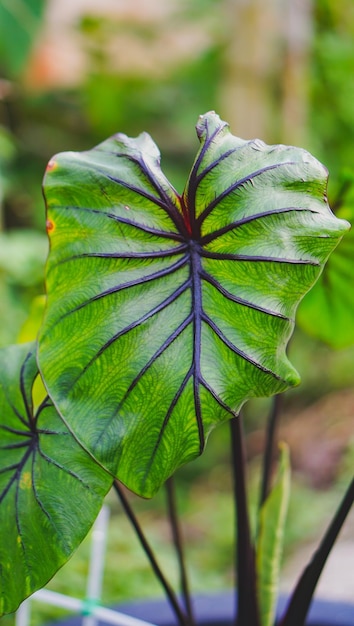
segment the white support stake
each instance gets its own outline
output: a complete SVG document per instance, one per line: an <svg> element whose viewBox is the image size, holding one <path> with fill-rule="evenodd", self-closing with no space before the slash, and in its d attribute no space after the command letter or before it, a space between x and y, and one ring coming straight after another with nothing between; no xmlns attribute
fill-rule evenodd
<svg viewBox="0 0 354 626"><path fill-rule="evenodd" d="M153 624L124 614L114 610L99 606L92 607L92 613L96 619L115 626L156 626ZM65 608L79 613L85 609L86 602L78 599L69 597L62 594L44 589L43 589L36 592L32 597L32 599L59 607Z"/></svg>
<svg viewBox="0 0 354 626"><path fill-rule="evenodd" d="M16 612L15 617L15 625L18 626L29 626L30 618L30 599L24 600Z"/></svg>
<svg viewBox="0 0 354 626"><path fill-rule="evenodd" d="M83 626L96 626L97 620L103 621L114 626L156 626L150 623L101 606L96 603L100 600L102 587L107 530L109 518L109 508L104 505L96 521L93 529L92 538L91 554L87 587L87 600L82 600L68 596L46 589L42 589L36 592L28 599L23 602L16 613L16 626L29 626L30 606L32 600L67 609L76 613L83 614L89 608L90 614L83 617Z"/></svg>
<svg viewBox="0 0 354 626"><path fill-rule="evenodd" d="M91 552L90 559L89 572L86 593L86 598L88 602L99 602L101 598L104 568L105 553L109 519L109 507L103 506L95 522L92 534ZM96 618L91 613L83 617L82 626L96 626L97 622Z"/></svg>

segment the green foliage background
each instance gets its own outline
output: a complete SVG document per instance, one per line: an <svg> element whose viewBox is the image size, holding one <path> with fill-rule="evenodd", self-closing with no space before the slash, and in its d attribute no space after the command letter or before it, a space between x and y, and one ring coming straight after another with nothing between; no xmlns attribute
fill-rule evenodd
<svg viewBox="0 0 354 626"><path fill-rule="evenodd" d="M43 0L0 1L0 346L15 341L28 315L34 296L43 293L43 274L47 245L44 229L44 208L40 186L46 163L52 155L63 150L85 150L118 130L133 136L146 129L161 147L164 171L180 192L196 151L196 139L192 130L200 113L214 109L224 118L223 87L227 78L230 41L225 34L228 26L224 13L228 0L186 1L179 3L178 19L192 26L207 16L209 27L208 46L172 65L168 72L149 74L123 74L112 68L103 45L112 29L129 30L147 45L156 34L151 26L142 27L131 21L120 25L108 19L87 14L75 27L88 54L90 71L75 85L45 87L31 84L28 73L43 25L47 3ZM352 0L314 0L310 51L305 85L308 113L303 145L325 164L330 172L329 200L334 209L341 208L341 217L351 220L354 212L352 147L354 142L354 5ZM210 586L218 587L230 582L231 574L227 567L229 552L229 531L210 536L210 529L219 528L229 516L225 462L225 437L222 433L210 441L210 455L182 474L183 501L191 516L190 544L196 535L203 536L207 544L216 540L217 550L210 556L202 556L200 569L192 573L195 587L201 587L207 581ZM349 347L335 354L318 340L309 340L300 330L295 337L291 349L296 366L302 373L303 385L289 395L287 407L299 408L321 396L323 392L353 386L354 350ZM261 138L272 143L284 141L279 123L282 83L277 78L278 66L269 69L265 90L269 103L259 102L260 107L270 106L269 135ZM297 515L297 510L313 508L313 499L307 490L296 489L296 496L289 522L290 544L309 531L309 521ZM112 573L107 578L105 601L111 602L118 596L142 595L142 587L153 596L158 590L148 582L145 570L137 587L124 586L125 574L120 577L120 587ZM78 589L82 583L81 576L85 568L78 555L70 574L63 573L58 589L71 592L73 578ZM220 517L204 525L210 488L213 492ZM325 494L316 498L319 520L332 508L333 499ZM256 429L266 409L249 407L248 429ZM152 535L161 528L149 506L143 514ZM198 482L205 466L213 467L205 487ZM121 558L126 564L135 558L135 544L133 539L128 558ZM196 479L195 486L187 493L186 486L191 478L190 471ZM124 534L117 542L120 552L126 545ZM230 129L242 137L242 119L239 127ZM212 567L210 578L204 578L210 562ZM256 82L260 79L254 74L249 80ZM11 623L11 618L4 618L4 624ZM345 323L354 327L349 317ZM354 267L350 260L346 269Z"/></svg>
<svg viewBox="0 0 354 626"><path fill-rule="evenodd" d="M186 0L179 4L174 17L174 27L193 28L206 21L207 44L165 68L149 74L132 69L131 74L119 71L113 67L105 44L112 35L118 38L126 31L148 49L152 41L162 35L150 20L119 20L87 13L74 26L87 56L89 69L76 84L68 86L47 86L42 76L34 86L30 71L41 34L48 5L45 0L21 0L15 3L1 2L0 8L0 221L5 237L14 229L25 231L29 249L36 248L37 234L33 240L33 229L43 233L44 219L40 185L45 165L52 154L67 149L79 150L89 148L114 132L122 130L132 137L145 129L154 137L162 152L164 170L179 191L191 164L196 145L192 130L200 113L214 108L225 119L226 104L223 94L231 52L230 43L237 33L228 34L227 0L210 0L207 5ZM353 83L354 63L354 10L351 0L315 0L312 18L312 32L305 87L308 111L304 147L313 152L330 170L330 199L334 204L342 186L343 171L352 168L352 148L354 137ZM4 345L14 340L29 308L33 295L44 290L39 271L33 271L30 289L28 283L28 269L18 272L15 278L0 256L2 319L7 320L0 330L0 344ZM280 99L282 83L278 66L268 69L263 80L266 101L259 103L260 109L267 107L269 120L267 134L261 138L271 143L282 142ZM11 249L7 256L16 266L21 244L11 235ZM238 127L230 130L242 137L242 118ZM39 265L43 265L43 254L39 251L37 258ZM256 83L260 77L250 75L250 81Z"/></svg>

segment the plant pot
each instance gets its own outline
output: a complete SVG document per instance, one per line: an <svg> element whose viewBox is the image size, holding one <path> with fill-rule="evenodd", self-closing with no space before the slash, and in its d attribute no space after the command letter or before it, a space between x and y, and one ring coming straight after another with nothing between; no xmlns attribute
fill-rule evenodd
<svg viewBox="0 0 354 626"><path fill-rule="evenodd" d="M196 596L193 601L196 619L198 626L232 626L234 611L234 596L231 591L222 593ZM305 626L354 626L354 604L314 599ZM147 600L116 605L114 609L131 616L149 622L158 626L176 626L176 620L167 600ZM60 622L60 626L81 626L81 616L76 616ZM288 599L282 595L279 600L277 615L281 615L286 605ZM97 626L108 626L105 622L99 621Z"/></svg>

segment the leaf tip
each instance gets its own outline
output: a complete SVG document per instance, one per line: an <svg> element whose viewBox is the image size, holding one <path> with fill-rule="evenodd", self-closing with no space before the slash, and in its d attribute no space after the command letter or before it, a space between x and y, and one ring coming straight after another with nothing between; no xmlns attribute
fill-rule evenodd
<svg viewBox="0 0 354 626"><path fill-rule="evenodd" d="M284 379L286 383L287 388L298 387L301 383L301 377L298 371L294 368L290 362L291 361L288 361L286 374L284 377Z"/></svg>
<svg viewBox="0 0 354 626"><path fill-rule="evenodd" d="M224 127L230 127L227 123L223 121L215 111L210 111L202 115L200 115L196 126L196 130L198 138L201 139L206 135L209 135L214 132L217 132L218 129Z"/></svg>

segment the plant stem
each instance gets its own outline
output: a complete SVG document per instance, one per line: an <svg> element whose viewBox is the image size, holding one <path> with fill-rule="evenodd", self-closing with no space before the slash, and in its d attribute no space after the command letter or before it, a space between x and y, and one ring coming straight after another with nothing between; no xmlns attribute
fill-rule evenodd
<svg viewBox="0 0 354 626"><path fill-rule="evenodd" d="M275 436L280 414L280 410L282 403L282 395L276 395L272 400L271 410L268 417L266 435L265 450L263 460L263 465L262 480L260 496L260 507L262 506L269 494L270 488L272 461L274 452Z"/></svg>
<svg viewBox="0 0 354 626"><path fill-rule="evenodd" d="M127 499L121 486L117 480L113 480L113 487L118 495L125 512L128 518L137 534L138 538L143 549L157 578L163 587L180 626L189 626L188 619L184 612L180 606L177 597L163 573L148 542L136 517Z"/></svg>
<svg viewBox="0 0 354 626"><path fill-rule="evenodd" d="M315 589L325 564L346 518L354 501L354 478L353 478L318 548L315 552L302 574L291 597L289 604L281 621L279 626L303 626L312 600Z"/></svg>
<svg viewBox="0 0 354 626"><path fill-rule="evenodd" d="M178 517L176 501L175 482L173 477L171 476L166 483L167 500L168 510L177 557L178 561L180 577L180 583L184 601L185 609L188 616L190 626L194 626L195 624L191 599L191 595L189 587L184 555L183 548L183 542Z"/></svg>
<svg viewBox="0 0 354 626"><path fill-rule="evenodd" d="M246 458L242 428L241 416L230 419L231 433L232 462L234 485L234 498L236 506L237 549L236 553L237 567L238 605L236 626L260 626L257 594L256 593L256 577L254 548L251 541L251 536L249 520L246 487Z"/></svg>

